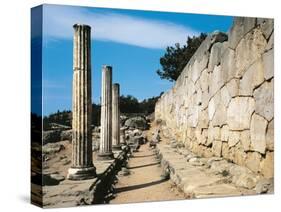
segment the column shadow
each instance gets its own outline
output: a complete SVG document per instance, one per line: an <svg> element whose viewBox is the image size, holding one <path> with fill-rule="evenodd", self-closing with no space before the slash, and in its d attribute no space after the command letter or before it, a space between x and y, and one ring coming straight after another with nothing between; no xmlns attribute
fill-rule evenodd
<svg viewBox="0 0 281 212"><path fill-rule="evenodd" d="M138 166L128 167L128 169L134 169L146 167L151 166L157 165L160 163L158 162L154 162L156 163L152 163Z"/></svg>
<svg viewBox="0 0 281 212"><path fill-rule="evenodd" d="M163 183L164 182L169 180L167 179L163 179L159 180L147 183L136 185L130 186L119 188L116 189L116 193L119 193L128 191L135 190L151 186Z"/></svg>

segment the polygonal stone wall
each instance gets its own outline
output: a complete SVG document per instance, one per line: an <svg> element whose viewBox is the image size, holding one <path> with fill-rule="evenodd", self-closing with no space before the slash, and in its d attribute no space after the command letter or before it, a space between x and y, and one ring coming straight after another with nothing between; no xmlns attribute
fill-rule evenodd
<svg viewBox="0 0 281 212"><path fill-rule="evenodd" d="M260 173L267 177L273 177L274 127L274 105L273 98L274 76L274 53L274 28L272 19L248 18L236 17L228 35L218 32L211 33L201 45L186 66L172 89L163 94L156 104L155 111L156 120L160 119L165 120L169 134L194 152L205 157L216 156L223 157L240 165L246 166L255 172Z"/></svg>

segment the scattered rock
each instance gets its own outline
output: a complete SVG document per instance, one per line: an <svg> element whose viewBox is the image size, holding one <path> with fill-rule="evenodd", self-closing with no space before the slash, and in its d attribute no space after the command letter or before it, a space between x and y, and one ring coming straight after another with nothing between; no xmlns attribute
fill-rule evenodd
<svg viewBox="0 0 281 212"><path fill-rule="evenodd" d="M148 129L148 126L147 121L144 117L140 116L135 116L137 117L133 117L126 120L124 125L130 128L135 129L139 129L144 130Z"/></svg>
<svg viewBox="0 0 281 212"><path fill-rule="evenodd" d="M50 130L46 131L43 131L42 138L43 136L43 145L50 143L52 143L60 141L60 138L61 130Z"/></svg>
<svg viewBox="0 0 281 212"><path fill-rule="evenodd" d="M66 148L64 146L63 144L53 143L49 143L43 146L43 153L46 154L50 154L57 153Z"/></svg>
<svg viewBox="0 0 281 212"><path fill-rule="evenodd" d="M45 174L43 175L42 184L44 186L50 186L57 185L66 178L63 177L63 176L56 174Z"/></svg>
<svg viewBox="0 0 281 212"><path fill-rule="evenodd" d="M62 181L65 180L65 177L57 173L54 173L50 175L50 177L58 181Z"/></svg>
<svg viewBox="0 0 281 212"><path fill-rule="evenodd" d="M72 130L65 130L61 132L60 136L60 140L62 141L67 140L71 142L72 142Z"/></svg>

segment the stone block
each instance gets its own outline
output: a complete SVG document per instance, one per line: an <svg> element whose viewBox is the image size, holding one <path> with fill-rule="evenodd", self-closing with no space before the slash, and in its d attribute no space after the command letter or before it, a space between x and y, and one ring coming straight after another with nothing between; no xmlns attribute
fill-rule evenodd
<svg viewBox="0 0 281 212"><path fill-rule="evenodd" d="M266 47L267 43L260 29L255 28L253 31L245 36L238 45L236 50L235 53L236 66L235 75L233 75L237 78L240 78L248 68L251 64L259 58L260 58Z"/></svg>
<svg viewBox="0 0 281 212"><path fill-rule="evenodd" d="M229 147L232 147L236 145L240 140L240 132L238 131L229 131L229 136L228 143Z"/></svg>
<svg viewBox="0 0 281 212"><path fill-rule="evenodd" d="M259 152L263 154L265 153L266 145L266 135L267 121L262 117L256 114L253 114L251 122L250 134L251 136L251 149L255 151Z"/></svg>
<svg viewBox="0 0 281 212"><path fill-rule="evenodd" d="M235 49L237 45L244 36L246 34L252 30L255 27L256 23L256 18L246 17L235 17L233 26L232 27L230 30L229 37L229 47L233 49Z"/></svg>
<svg viewBox="0 0 281 212"><path fill-rule="evenodd" d="M253 90L261 84L264 80L264 67L261 59L258 59L256 62L251 65L245 73L240 81L240 86L239 91L240 95L247 96L252 96L253 94Z"/></svg>
<svg viewBox="0 0 281 212"><path fill-rule="evenodd" d="M273 49L266 52L262 55L262 59L264 71L264 78L267 80L271 79L274 75L274 54L273 50Z"/></svg>
<svg viewBox="0 0 281 212"><path fill-rule="evenodd" d="M248 168L254 172L257 173L260 171L261 155L257 152L248 152L247 155L246 163L245 163Z"/></svg>
<svg viewBox="0 0 281 212"><path fill-rule="evenodd" d="M226 85L228 91L230 96L233 97L238 96L239 94L239 79L233 79L229 81Z"/></svg>
<svg viewBox="0 0 281 212"><path fill-rule="evenodd" d="M272 33L274 28L274 19L266 18L258 18L257 20L257 24L261 26L260 27L266 39L268 39Z"/></svg>
<svg viewBox="0 0 281 212"><path fill-rule="evenodd" d="M251 116L254 111L255 103L254 99L250 97L236 97L232 99L231 98L227 112L227 123L231 131L232 130L240 130L249 129L250 127L250 122Z"/></svg>
<svg viewBox="0 0 281 212"><path fill-rule="evenodd" d="M225 83L227 79L225 79L223 74L222 71L221 66L215 66L213 71L210 74L209 83L210 81L210 96L212 96L216 94Z"/></svg>
<svg viewBox="0 0 281 212"><path fill-rule="evenodd" d="M228 107L229 103L231 99L231 96L226 86L223 86L220 92L221 94L221 98L222 104L226 107Z"/></svg>
<svg viewBox="0 0 281 212"><path fill-rule="evenodd" d="M250 150L251 140L250 134L250 130L243 130L242 132L241 130L240 137L240 141L244 151L248 151Z"/></svg>
<svg viewBox="0 0 281 212"><path fill-rule="evenodd" d="M223 53L221 61L221 71L223 75L223 78L228 80L226 81L228 81L235 77L236 68L235 55L235 51L227 47Z"/></svg>
<svg viewBox="0 0 281 212"><path fill-rule="evenodd" d="M265 82L258 88L254 91L254 98L256 102L255 107L255 112L263 117L267 120L269 121L272 120L272 119L274 115L274 96L273 92L274 86L273 80L269 81L271 82Z"/></svg>
<svg viewBox="0 0 281 212"><path fill-rule="evenodd" d="M269 178L274 177L274 152L267 152L265 159L262 160L261 165L261 173L262 173L264 177Z"/></svg>
<svg viewBox="0 0 281 212"><path fill-rule="evenodd" d="M222 125L221 132L221 141L228 141L229 137L229 129L228 125L224 125L223 127Z"/></svg>
<svg viewBox="0 0 281 212"><path fill-rule="evenodd" d="M266 149L269 150L274 150L274 120L271 120L268 125L267 127L266 138Z"/></svg>
<svg viewBox="0 0 281 212"><path fill-rule="evenodd" d="M221 157L222 149L222 142L219 140L215 140L213 141L212 150L214 154L214 156Z"/></svg>
<svg viewBox="0 0 281 212"><path fill-rule="evenodd" d="M226 117L227 111L226 106L224 106L222 102L220 103L219 103L214 114L212 122L213 126L221 126L225 125L227 120L227 115Z"/></svg>
<svg viewBox="0 0 281 212"><path fill-rule="evenodd" d="M212 72L215 66L218 66L221 62L221 58L223 50L224 45L223 44L218 42L219 43L216 43L212 46L209 60L208 68L209 72Z"/></svg>

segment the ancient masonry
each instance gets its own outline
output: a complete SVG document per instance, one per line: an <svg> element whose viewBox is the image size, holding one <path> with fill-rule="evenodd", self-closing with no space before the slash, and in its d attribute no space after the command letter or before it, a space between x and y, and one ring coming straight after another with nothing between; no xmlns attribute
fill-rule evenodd
<svg viewBox="0 0 281 212"><path fill-rule="evenodd" d="M100 147L98 157L99 160L104 160L113 159L112 144L112 67L110 66L103 66L102 71L102 84L101 105L101 136Z"/></svg>
<svg viewBox="0 0 281 212"><path fill-rule="evenodd" d="M172 89L163 94L156 104L155 113L156 120L163 120L170 135L174 135L174 139L182 143L193 152L205 157L217 156L222 157L237 164L247 167L256 173L260 173L265 177L273 177L274 133L274 109L273 98L274 76L273 72L274 28L272 19L243 18L239 17L234 19L234 23L228 35L219 32L215 32L206 38L182 72Z"/></svg>
<svg viewBox="0 0 281 212"><path fill-rule="evenodd" d="M119 150L121 149L120 140L120 114L119 103L120 87L118 83L114 83L112 87L112 148L115 150Z"/></svg>
<svg viewBox="0 0 281 212"><path fill-rule="evenodd" d="M74 26L75 34L74 32L73 76L73 104L72 108L73 114L72 125L73 129L72 134L72 165L68 172L68 178L72 180L79 180L92 178L96 176L96 170L93 165L92 158L91 113L92 108L91 103L91 32L91 28L86 25L80 25L76 24Z"/></svg>

